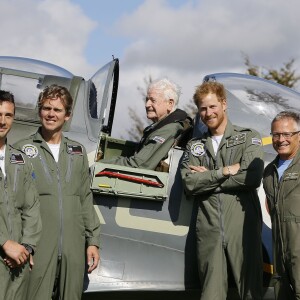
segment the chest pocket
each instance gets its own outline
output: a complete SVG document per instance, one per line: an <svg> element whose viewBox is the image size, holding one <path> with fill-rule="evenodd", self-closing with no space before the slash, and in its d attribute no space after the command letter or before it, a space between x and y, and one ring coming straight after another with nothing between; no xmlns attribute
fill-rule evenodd
<svg viewBox="0 0 300 300"><path fill-rule="evenodd" d="M71 177L74 163L74 155L70 154L68 155L67 164L66 180L67 184L68 183L71 181Z"/></svg>
<svg viewBox="0 0 300 300"><path fill-rule="evenodd" d="M41 166L48 182L51 183L53 183L53 180L48 166L44 158L40 155L38 157L39 161L40 159L41 165Z"/></svg>

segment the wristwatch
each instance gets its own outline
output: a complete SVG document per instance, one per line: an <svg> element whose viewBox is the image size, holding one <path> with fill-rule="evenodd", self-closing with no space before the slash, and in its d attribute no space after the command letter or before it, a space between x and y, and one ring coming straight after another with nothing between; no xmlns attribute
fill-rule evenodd
<svg viewBox="0 0 300 300"><path fill-rule="evenodd" d="M29 253L30 254L32 254L33 256L34 252L34 251L32 247L28 244L22 244Z"/></svg>

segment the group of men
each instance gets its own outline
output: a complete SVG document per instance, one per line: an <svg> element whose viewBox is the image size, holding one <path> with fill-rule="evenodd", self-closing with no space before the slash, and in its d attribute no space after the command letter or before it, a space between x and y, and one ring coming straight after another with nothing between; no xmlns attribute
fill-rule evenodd
<svg viewBox="0 0 300 300"><path fill-rule="evenodd" d="M202 136L191 139L183 156L181 168L182 178L186 193L194 196L198 204L198 212L196 226L198 266L201 285L201 300L215 300L226 299L228 287L228 268L232 271L240 299L263 299L262 275L263 271L261 229L262 223L261 210L257 192L262 179L272 223L274 262L275 300L291 300L300 299L300 241L299 237L300 221L300 153L299 149L300 139L300 119L299 112L285 111L279 113L271 122L271 132L273 147L279 155L264 169L262 141L258 133L252 129L235 126L228 120L226 94L224 86L217 82L206 82L196 88L194 99L201 119L208 129Z"/></svg>
<svg viewBox="0 0 300 300"><path fill-rule="evenodd" d="M300 241L296 238L300 222L299 199L300 186L299 165L300 121L298 113L287 111L279 113L270 124L273 146L279 156L264 169L262 142L259 133L253 129L239 127L231 123L227 116L226 90L222 84L215 82L205 82L196 88L194 100L202 121L207 127L206 132L191 139L187 144L180 167L184 187L187 194L193 196L197 202L198 211L196 227L197 251L202 300L214 300L227 299L228 279L227 269L231 270L241 299L263 299L262 277L263 271L261 230L262 226L262 215L257 190L263 180L273 227L274 264L276 273L275 299L300 299ZM89 183L89 172L86 152L82 145L65 137L62 133L63 125L71 116L72 98L66 88L54 85L41 92L38 103L41 126L35 134L23 139L12 146L7 144L6 136L12 126L15 110L13 94L0 90L0 183L2 191L0 201L0 270L2 277L0 293L0 299L23 299L26 293L28 299L81 299L85 266L89 273L97 267L99 260L99 221L95 213ZM191 128L190 118L185 112L177 108L180 92L178 85L166 78L149 83L145 104L147 118L154 122L147 127L134 155L130 157L117 157L103 162L148 169L160 169L166 164L170 148L176 144L186 130Z"/></svg>
<svg viewBox="0 0 300 300"><path fill-rule="evenodd" d="M0 183L1 187L0 202L0 271L1 275L0 290L0 299L20 300L63 299L81 300L85 267L89 273L97 267L99 260L100 223L93 206L93 200L90 188L89 170L86 152L82 145L72 140L67 139L62 133L64 123L70 118L73 100L68 90L62 86L52 85L40 93L38 101L38 108L41 126L35 134L25 138L13 145L7 143L7 135L11 128L15 113L14 95L7 91L0 91Z"/></svg>

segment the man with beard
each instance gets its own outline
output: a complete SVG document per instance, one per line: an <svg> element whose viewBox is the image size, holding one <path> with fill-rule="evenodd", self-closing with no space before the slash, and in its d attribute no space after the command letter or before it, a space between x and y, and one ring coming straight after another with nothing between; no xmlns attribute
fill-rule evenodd
<svg viewBox="0 0 300 300"><path fill-rule="evenodd" d="M256 189L260 186L263 170L263 155L261 138L257 132L251 129L235 126L229 120L226 113L227 107L226 93L223 85L217 82L206 82L197 87L194 98L201 119L209 130L200 137L193 138L188 144L182 160L181 172L184 186L187 194L194 196L198 206L198 212L196 225L198 266L200 278L202 300L214 300L227 299L228 279L227 269L231 270L241 299L247 299L247 294L251 294L252 299L262 299L262 276L263 272L261 234L262 218L259 200Z"/></svg>

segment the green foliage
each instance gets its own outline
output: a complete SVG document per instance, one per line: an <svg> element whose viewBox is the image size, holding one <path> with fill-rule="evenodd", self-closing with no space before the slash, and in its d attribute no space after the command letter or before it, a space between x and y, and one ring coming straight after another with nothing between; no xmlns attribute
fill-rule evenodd
<svg viewBox="0 0 300 300"><path fill-rule="evenodd" d="M296 70L294 68L295 59L291 59L286 63L284 63L282 67L278 70L271 68L262 67L252 64L248 56L249 55L243 54L244 58L244 62L247 68L246 74L259 77L266 79L271 80L280 84L286 86L290 88L295 88L296 84L300 80L300 76L296 74Z"/></svg>

